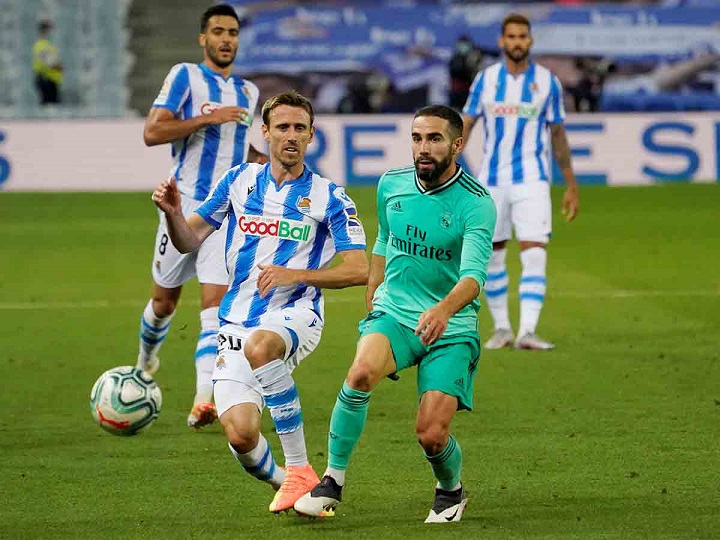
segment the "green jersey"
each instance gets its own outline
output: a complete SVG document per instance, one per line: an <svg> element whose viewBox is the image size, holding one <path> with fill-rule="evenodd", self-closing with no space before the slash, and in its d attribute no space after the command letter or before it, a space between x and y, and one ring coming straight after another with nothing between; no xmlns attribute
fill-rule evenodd
<svg viewBox="0 0 720 540"><path fill-rule="evenodd" d="M438 187L426 190L416 177L415 167L388 170L380 179L377 190L378 234L372 253L386 258L384 280L375 293L373 309L390 313L402 324L414 330L422 313L443 299L462 278L475 279L481 289L485 284L487 263L492 253L492 241L496 218L495 205L487 190L459 167L457 172L450 180ZM450 318L444 337L467 332L477 332L477 314L480 303L476 299Z"/></svg>

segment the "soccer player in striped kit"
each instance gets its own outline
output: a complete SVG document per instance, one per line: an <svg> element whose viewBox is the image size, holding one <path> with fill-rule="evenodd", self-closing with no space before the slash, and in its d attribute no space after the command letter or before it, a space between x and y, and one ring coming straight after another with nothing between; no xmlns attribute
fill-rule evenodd
<svg viewBox="0 0 720 540"><path fill-rule="evenodd" d="M227 223L226 258L231 277L230 287L220 306L219 350L213 376L216 405L232 453L250 474L278 489L269 511L278 512L292 508L297 499L318 483L318 478L308 461L299 396L291 372L318 345L324 322L322 288L343 288L367 283L368 265L365 254L365 234L354 203L341 187L307 169L303 162L307 146L312 141L314 114L310 101L292 90L269 99L262 108L263 136L269 142L270 162L264 165L243 164L228 170L206 200L187 220L183 215L176 182L164 182L154 191L153 200L166 214L171 241L182 252L194 251L217 229ZM265 437L260 432L261 410L268 407L285 455L285 470L277 467ZM340 264L328 266L337 253Z"/></svg>
<svg viewBox="0 0 720 540"><path fill-rule="evenodd" d="M171 142L173 163L170 175L175 178L182 197L183 210L186 215L192 213L206 197L217 180L231 167L246 161L265 161L266 157L248 143L248 131L258 99L258 88L251 82L232 74L232 64L237 53L240 21L234 9L228 5L216 5L206 10L201 19L199 44L203 51L203 60L201 64L181 63L171 69L147 117L144 133L145 143L150 146ZM201 286L200 333L195 351L196 391L192 409L187 419L188 427L199 428L213 422L217 415L212 399L212 373L217 351L218 307L229 282L224 259L225 228L218 231L195 253L180 254L169 240L165 219L161 213L156 238L152 268L154 284L152 296L141 316L138 367L152 374L159 368L158 350L166 338L184 283L197 276Z"/></svg>
<svg viewBox="0 0 720 540"><path fill-rule="evenodd" d="M578 187L571 164L571 155L563 123L565 117L561 84L548 69L528 59L532 42L530 20L523 15L514 13L504 17L499 43L504 59L477 74L463 111L464 137L466 142L477 119L481 116L484 134L484 156L477 178L488 188L497 206L497 223L493 240L493 253L489 263L485 294L495 327L494 333L485 344L486 349L497 349L512 345L519 349L550 350L555 345L537 336L536 330L546 291L546 247L551 234L550 166L548 158L548 142L552 149L567 186L562 202L562 211L568 221L574 219L579 209ZM508 313L508 278L506 270L506 243L512 236L513 229L520 244L522 271L519 288L520 306L519 330L516 338L512 331Z"/></svg>

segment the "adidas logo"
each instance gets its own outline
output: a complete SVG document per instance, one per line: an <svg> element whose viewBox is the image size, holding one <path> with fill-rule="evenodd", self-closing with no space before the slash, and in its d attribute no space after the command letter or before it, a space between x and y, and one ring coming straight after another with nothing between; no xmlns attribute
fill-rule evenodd
<svg viewBox="0 0 720 540"><path fill-rule="evenodd" d="M390 210L396 212L403 212L401 204L398 200L391 205Z"/></svg>
<svg viewBox="0 0 720 540"><path fill-rule="evenodd" d="M460 386L464 386L464 378L460 378L454 381L454 383L455 385Z"/></svg>

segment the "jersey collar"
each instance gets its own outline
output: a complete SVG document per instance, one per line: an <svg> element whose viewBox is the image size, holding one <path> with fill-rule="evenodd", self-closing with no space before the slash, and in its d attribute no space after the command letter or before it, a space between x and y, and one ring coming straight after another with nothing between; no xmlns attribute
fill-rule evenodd
<svg viewBox="0 0 720 540"><path fill-rule="evenodd" d="M456 182L463 173L462 167L457 163L457 170L455 174L447 181L439 186L428 190L424 188L422 184L419 180L417 176L417 171L415 171L414 177L415 181L415 185L419 192L423 194L432 195L436 194L446 189Z"/></svg>
<svg viewBox="0 0 720 540"><path fill-rule="evenodd" d="M225 82L229 81L233 76L232 72L226 79L219 73L211 69L206 65L202 62L198 64L198 65L203 72L210 76L219 78Z"/></svg>

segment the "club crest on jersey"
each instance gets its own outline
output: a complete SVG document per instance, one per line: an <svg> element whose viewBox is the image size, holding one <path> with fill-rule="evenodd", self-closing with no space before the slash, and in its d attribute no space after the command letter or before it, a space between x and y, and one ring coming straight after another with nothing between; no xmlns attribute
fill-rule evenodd
<svg viewBox="0 0 720 540"><path fill-rule="evenodd" d="M309 197L299 196L298 197L296 204L298 210L302 213L306 215L310 213L311 209L311 200Z"/></svg>
<svg viewBox="0 0 720 540"><path fill-rule="evenodd" d="M247 235L265 237L272 237L303 242L307 242L310 235L311 226L300 221L286 219L282 219L253 215L243 215L239 216L238 223L240 231Z"/></svg>
<svg viewBox="0 0 720 540"><path fill-rule="evenodd" d="M446 229L450 227L452 223L452 218L451 214L446 212L441 215L439 220L440 226Z"/></svg>
<svg viewBox="0 0 720 540"><path fill-rule="evenodd" d="M217 102L212 102L206 101L201 104L200 109L200 114L207 115L211 114L218 109L222 107L222 104Z"/></svg>

